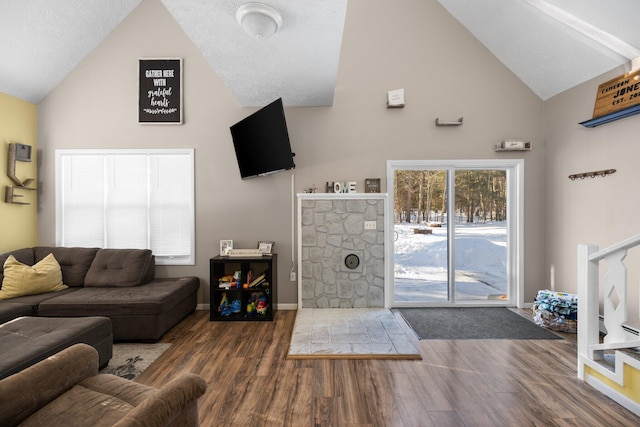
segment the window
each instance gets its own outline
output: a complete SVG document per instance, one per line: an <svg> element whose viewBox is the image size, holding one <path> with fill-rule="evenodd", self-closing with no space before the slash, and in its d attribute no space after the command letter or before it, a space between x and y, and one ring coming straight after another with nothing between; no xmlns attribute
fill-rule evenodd
<svg viewBox="0 0 640 427"><path fill-rule="evenodd" d="M194 210L194 149L140 150L133 149L111 150L56 150L56 245L71 247L75 246L86 247L151 249L159 265L193 265L195 261Z"/></svg>

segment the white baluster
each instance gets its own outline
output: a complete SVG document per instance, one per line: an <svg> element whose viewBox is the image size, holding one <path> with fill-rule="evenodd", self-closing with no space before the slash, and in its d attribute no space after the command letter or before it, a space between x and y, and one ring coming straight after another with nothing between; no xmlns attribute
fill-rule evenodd
<svg viewBox="0 0 640 427"><path fill-rule="evenodd" d="M599 289L598 276L599 265L598 261L589 261L589 257L598 251L598 246L585 244L578 245L578 256L577 254L578 265L577 279L578 287L578 376L582 379L583 372L580 366L581 362L581 358L590 358L588 350L590 346L594 345L599 343ZM599 358L600 354L596 354L595 358Z"/></svg>
<svg viewBox="0 0 640 427"><path fill-rule="evenodd" d="M607 272L604 279L605 282L603 290L604 294L604 324L608 333L604 338L605 343L623 342L627 340L627 335L622 326L627 320L626 294L627 284L627 272L626 267L623 262L628 250L624 249L612 253L605 258L607 266ZM617 301L614 300L614 296L617 296Z"/></svg>

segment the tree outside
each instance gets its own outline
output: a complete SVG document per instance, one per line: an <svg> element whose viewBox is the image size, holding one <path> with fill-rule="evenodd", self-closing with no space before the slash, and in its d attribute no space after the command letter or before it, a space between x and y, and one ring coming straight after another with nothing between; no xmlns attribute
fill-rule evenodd
<svg viewBox="0 0 640 427"><path fill-rule="evenodd" d="M455 301L507 299L507 194L505 170L455 170L455 216L447 215L447 170L396 170L394 190L394 293L396 301L433 302L446 302L452 298L448 272L450 267L455 269ZM455 249L455 266L449 266L448 247L448 216L456 222L454 241Z"/></svg>
<svg viewBox="0 0 640 427"><path fill-rule="evenodd" d="M446 171L438 170L396 170L395 175L394 198L394 215L396 223L416 223L414 224L445 222L447 210L446 189ZM455 181L456 192L455 209L456 221L469 223L507 220L506 186L506 170L463 170L456 172Z"/></svg>

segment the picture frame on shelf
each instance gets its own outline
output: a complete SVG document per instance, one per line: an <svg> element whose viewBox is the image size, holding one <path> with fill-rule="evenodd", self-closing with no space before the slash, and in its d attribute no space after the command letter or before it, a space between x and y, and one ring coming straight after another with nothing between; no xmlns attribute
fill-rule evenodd
<svg viewBox="0 0 640 427"><path fill-rule="evenodd" d="M380 178L368 178L366 179L365 180L365 193L380 193Z"/></svg>
<svg viewBox="0 0 640 427"><path fill-rule="evenodd" d="M259 241L258 244L258 248L262 253L264 255L268 255L272 253L273 247L275 244L275 242L269 241Z"/></svg>
<svg viewBox="0 0 640 427"><path fill-rule="evenodd" d="M228 240L220 240L220 255L223 256L228 255L229 250L233 249L233 240L226 239Z"/></svg>

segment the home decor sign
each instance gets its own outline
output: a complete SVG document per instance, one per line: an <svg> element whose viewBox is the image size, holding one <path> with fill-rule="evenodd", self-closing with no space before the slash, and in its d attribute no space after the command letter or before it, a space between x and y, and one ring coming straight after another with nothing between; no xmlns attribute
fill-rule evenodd
<svg viewBox="0 0 640 427"><path fill-rule="evenodd" d="M139 62L139 91L138 124L182 124L183 117L182 98L182 58L141 58Z"/></svg>
<svg viewBox="0 0 640 427"><path fill-rule="evenodd" d="M640 104L640 70L622 75L599 85L593 114L593 118L597 118L635 105Z"/></svg>
<svg viewBox="0 0 640 427"><path fill-rule="evenodd" d="M326 193L356 193L356 181L344 182L334 181L336 182L326 182Z"/></svg>

